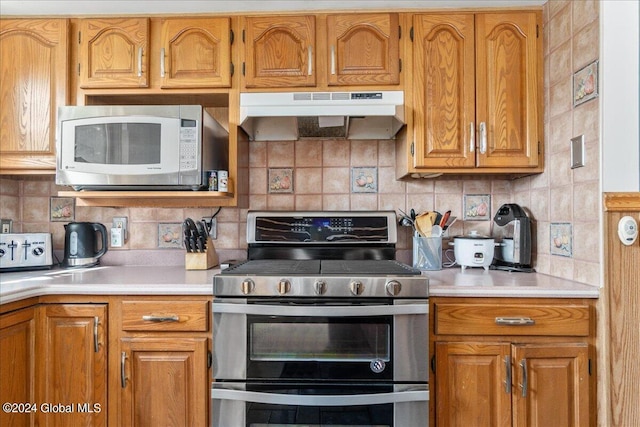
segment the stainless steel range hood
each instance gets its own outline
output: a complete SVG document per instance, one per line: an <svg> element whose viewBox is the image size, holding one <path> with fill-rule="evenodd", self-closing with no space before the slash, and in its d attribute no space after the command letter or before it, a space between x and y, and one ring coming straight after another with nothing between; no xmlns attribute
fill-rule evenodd
<svg viewBox="0 0 640 427"><path fill-rule="evenodd" d="M404 95L402 91L365 91L361 92L298 92L276 93L240 93L240 125L253 141L284 140L297 140L301 138L392 139L404 124Z"/></svg>

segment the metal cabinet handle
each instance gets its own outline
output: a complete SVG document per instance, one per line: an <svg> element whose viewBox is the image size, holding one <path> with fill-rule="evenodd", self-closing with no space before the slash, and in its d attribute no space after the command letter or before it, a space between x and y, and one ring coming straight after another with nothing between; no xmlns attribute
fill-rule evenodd
<svg viewBox="0 0 640 427"><path fill-rule="evenodd" d="M332 45L331 48L331 74L334 75L336 74L336 66L335 49L335 45Z"/></svg>
<svg viewBox="0 0 640 427"><path fill-rule="evenodd" d="M402 315L421 315L428 314L428 306L425 304L413 304L370 306L305 306L301 307L293 306L277 306L253 304L217 303L214 300L213 311L214 315L218 313L229 313L264 316L305 316L344 317L375 316Z"/></svg>
<svg viewBox="0 0 640 427"><path fill-rule="evenodd" d="M142 76L142 64L143 48L141 47L139 47L138 52L138 58L137 56L138 64L138 72L137 76L140 77Z"/></svg>
<svg viewBox="0 0 640 427"><path fill-rule="evenodd" d="M535 325L535 320L528 317L495 317L495 324L499 325L512 326L528 326Z"/></svg>
<svg viewBox="0 0 640 427"><path fill-rule="evenodd" d="M163 79L165 76L165 49L163 46L160 51L160 75Z"/></svg>
<svg viewBox="0 0 640 427"><path fill-rule="evenodd" d="M526 359L522 359L521 363L520 361L520 366L522 370L522 384L520 384L521 389L522 389L521 393L522 397L526 397L527 395L528 381L528 375L527 368Z"/></svg>
<svg viewBox="0 0 640 427"><path fill-rule="evenodd" d="M470 125L470 144L469 146L470 152L474 152L475 150L475 126L474 122L471 122Z"/></svg>
<svg viewBox="0 0 640 427"><path fill-rule="evenodd" d="M144 321L157 322L179 322L180 319L178 315L161 316L149 315L143 315L142 318Z"/></svg>
<svg viewBox="0 0 640 427"><path fill-rule="evenodd" d="M312 46L308 46L308 75L311 76L313 72L312 55Z"/></svg>
<svg viewBox="0 0 640 427"><path fill-rule="evenodd" d="M487 137L486 124L485 122L481 122L479 126L480 136L480 150L481 154L485 154L486 153L487 145Z"/></svg>
<svg viewBox="0 0 640 427"><path fill-rule="evenodd" d="M94 320L94 326L93 330L94 338L94 352L98 353L99 349L98 333L99 317L95 315Z"/></svg>
<svg viewBox="0 0 640 427"><path fill-rule="evenodd" d="M511 362L511 358L510 356L506 356L504 361L505 365L506 374L505 389L505 393L509 394L511 393L512 383L512 375Z"/></svg>
<svg viewBox="0 0 640 427"><path fill-rule="evenodd" d="M126 386L125 366L126 356L126 352L123 351L121 354L121 388L125 388Z"/></svg>

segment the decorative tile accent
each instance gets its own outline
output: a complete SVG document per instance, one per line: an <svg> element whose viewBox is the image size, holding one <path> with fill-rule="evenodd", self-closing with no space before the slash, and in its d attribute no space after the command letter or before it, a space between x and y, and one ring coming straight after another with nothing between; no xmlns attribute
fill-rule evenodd
<svg viewBox="0 0 640 427"><path fill-rule="evenodd" d="M293 193L293 168L269 168L268 173L268 193Z"/></svg>
<svg viewBox="0 0 640 427"><path fill-rule="evenodd" d="M158 248L169 248L178 249L183 247L182 228L182 223L158 223Z"/></svg>
<svg viewBox="0 0 640 427"><path fill-rule="evenodd" d="M75 217L75 198L71 197L68 198L64 197L60 197L50 196L50 221L53 222L57 221L58 222L67 222L74 221Z"/></svg>
<svg viewBox="0 0 640 427"><path fill-rule="evenodd" d="M556 255L568 257L572 257L572 245L573 241L572 230L572 223L550 223L550 252L552 255Z"/></svg>
<svg viewBox="0 0 640 427"><path fill-rule="evenodd" d="M574 107L579 105L598 96L598 59L573 74L573 103Z"/></svg>
<svg viewBox="0 0 640 427"><path fill-rule="evenodd" d="M378 189L378 172L377 167L354 167L351 169L352 175L352 193L377 193Z"/></svg>
<svg viewBox="0 0 640 427"><path fill-rule="evenodd" d="M470 220L487 221L491 219L491 196L486 194L481 195L463 195L463 220Z"/></svg>

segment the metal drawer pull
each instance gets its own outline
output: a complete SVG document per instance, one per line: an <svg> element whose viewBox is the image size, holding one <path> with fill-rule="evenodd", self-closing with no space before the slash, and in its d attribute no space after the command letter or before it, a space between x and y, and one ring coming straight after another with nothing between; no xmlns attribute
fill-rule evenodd
<svg viewBox="0 0 640 427"><path fill-rule="evenodd" d="M348 406L371 405L406 402L417 402L429 400L429 391L427 390L375 394L353 395L299 395L267 393L237 390L223 389L212 388L211 393L211 398L216 399L280 405L315 406Z"/></svg>
<svg viewBox="0 0 640 427"><path fill-rule="evenodd" d="M126 356L126 352L123 351L121 354L121 388L125 388L126 386L125 366Z"/></svg>
<svg viewBox="0 0 640 427"><path fill-rule="evenodd" d="M179 322L180 318L176 315L165 316L145 315L143 315L142 318L144 321L157 322Z"/></svg>
<svg viewBox="0 0 640 427"><path fill-rule="evenodd" d="M526 397L527 395L528 381L528 375L527 370L526 359L522 359L521 363L520 364L522 371L522 384L520 384L520 386L522 390L522 397Z"/></svg>
<svg viewBox="0 0 640 427"><path fill-rule="evenodd" d="M99 317L95 315L94 320L94 326L93 330L94 340L94 352L98 353L99 349L98 330L99 321Z"/></svg>
<svg viewBox="0 0 640 427"><path fill-rule="evenodd" d="M469 146L470 152L474 152L475 148L475 129L474 122L471 122L470 125L470 142Z"/></svg>
<svg viewBox="0 0 640 427"><path fill-rule="evenodd" d="M535 320L528 317L496 317L494 322L498 325L519 326L529 326L535 324Z"/></svg>
<svg viewBox="0 0 640 427"><path fill-rule="evenodd" d="M161 48L160 53L160 77L164 78L165 76L165 48Z"/></svg>
<svg viewBox="0 0 640 427"><path fill-rule="evenodd" d="M141 47L139 47L138 52L137 63L138 61L138 71L137 76L140 77L142 76L142 66L143 48Z"/></svg>
<svg viewBox="0 0 640 427"><path fill-rule="evenodd" d="M511 357L506 355L505 360L506 379L505 384L505 391L508 395L509 394L511 393L512 383L512 374L511 361Z"/></svg>
<svg viewBox="0 0 640 427"><path fill-rule="evenodd" d="M308 46L308 76L311 76L313 73L313 62L312 64L313 57L312 46Z"/></svg>
<svg viewBox="0 0 640 427"><path fill-rule="evenodd" d="M485 122L481 122L479 126L480 134L480 152L481 154L485 154L487 150L487 135L486 124Z"/></svg>
<svg viewBox="0 0 640 427"><path fill-rule="evenodd" d="M396 315L415 315L428 314L428 304L422 304L391 305L371 306L277 306L250 304L218 303L214 302L213 307L213 314L224 313L244 314L268 316L308 316L341 317L377 316Z"/></svg>

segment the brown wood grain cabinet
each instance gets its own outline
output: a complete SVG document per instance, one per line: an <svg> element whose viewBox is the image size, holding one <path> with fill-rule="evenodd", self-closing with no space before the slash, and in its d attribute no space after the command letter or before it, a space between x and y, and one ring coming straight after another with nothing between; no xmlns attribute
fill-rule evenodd
<svg viewBox="0 0 640 427"><path fill-rule="evenodd" d="M367 14L258 16L244 18L244 47L244 69L243 88L290 88L344 86L398 85L400 80L399 36L399 15L395 13L371 13Z"/></svg>
<svg viewBox="0 0 640 427"><path fill-rule="evenodd" d="M67 95L69 22L65 19L0 19L0 97L1 101L0 120L0 174L48 173L55 173L55 131L57 116L57 107L67 104Z"/></svg>
<svg viewBox="0 0 640 427"><path fill-rule="evenodd" d="M38 363L42 363L41 373L39 376L39 404L63 405L73 411L55 412L55 408L47 413L43 408L37 413L42 426L67 426L72 425L107 426L107 328L107 304L46 304L39 307L41 318L38 335Z"/></svg>
<svg viewBox="0 0 640 427"><path fill-rule="evenodd" d="M525 299L469 298L462 301L450 298L432 298L433 328L432 347L435 371L430 384L435 393L432 406L436 426L547 426L552 425L575 426L595 426L593 392L595 385L595 359L592 305L590 301L555 299L530 301Z"/></svg>
<svg viewBox="0 0 640 427"><path fill-rule="evenodd" d="M495 13L421 14L413 16L413 84L414 130L407 147L411 159L408 163L413 171L430 172L486 173L491 172L519 172L530 173L542 171L542 58L541 15L534 10Z"/></svg>
<svg viewBox="0 0 640 427"><path fill-rule="evenodd" d="M120 304L122 314L118 353L120 357L119 366L120 377L117 385L121 404L120 425L143 426L167 425L178 426L206 426L208 422L209 397L211 377L208 366L210 333L209 322L209 302L203 299L180 301L138 298L121 300Z"/></svg>
<svg viewBox="0 0 640 427"><path fill-rule="evenodd" d="M0 315L0 379L1 383L0 392L0 402L5 403L37 403L35 385L36 353L35 349L36 327L36 308L30 307ZM37 412L20 411L17 406L14 411L0 411L0 426L33 426Z"/></svg>

